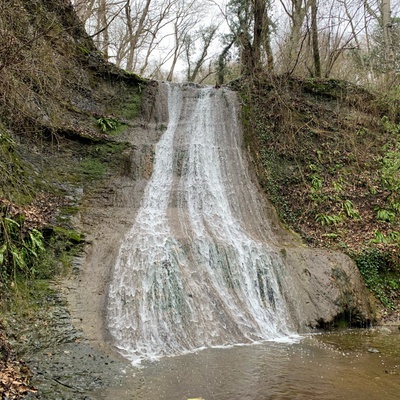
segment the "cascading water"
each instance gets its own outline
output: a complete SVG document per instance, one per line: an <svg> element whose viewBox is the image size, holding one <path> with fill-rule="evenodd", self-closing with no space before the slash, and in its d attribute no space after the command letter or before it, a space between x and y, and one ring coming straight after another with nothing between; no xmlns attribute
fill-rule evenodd
<svg viewBox="0 0 400 400"><path fill-rule="evenodd" d="M187 85L163 84L163 90L168 90L169 124L156 147L153 174L146 188L142 203L132 227L121 245L109 291L108 314L108 327L117 347L132 361L166 355L180 354L204 347L238 344L290 335L290 318L283 292L288 283L280 257L267 243L270 236L268 222L262 219L263 212L259 195L247 174L246 165L241 155L240 136L235 94L226 89L198 88Z"/></svg>

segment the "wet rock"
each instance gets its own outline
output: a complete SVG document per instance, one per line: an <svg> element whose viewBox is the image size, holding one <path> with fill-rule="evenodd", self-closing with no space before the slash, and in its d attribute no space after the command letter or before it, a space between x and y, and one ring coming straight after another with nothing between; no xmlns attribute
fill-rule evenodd
<svg viewBox="0 0 400 400"><path fill-rule="evenodd" d="M99 397L92 396L92 392L120 385L130 376L134 373L129 362L117 356L113 352L92 346L73 325L66 301L60 291L49 294L39 305L38 309L31 318L27 319L14 313L5 316L4 330L10 333L11 344L17 351L19 356L27 360L27 365L33 373L32 388L37 388L27 395L26 399L69 400L93 400Z"/></svg>
<svg viewBox="0 0 400 400"><path fill-rule="evenodd" d="M368 351L370 353L380 353L380 351L378 349L374 348L369 348Z"/></svg>
<svg viewBox="0 0 400 400"><path fill-rule="evenodd" d="M29 399L42 398L51 400L62 399L86 400L93 399L91 392L119 385L125 380L130 367L126 362L116 359L100 350L93 347L87 342L76 343L76 342L52 348L45 352L40 352L35 354L30 361L29 364L35 375L33 381L39 390L37 395L30 395Z"/></svg>

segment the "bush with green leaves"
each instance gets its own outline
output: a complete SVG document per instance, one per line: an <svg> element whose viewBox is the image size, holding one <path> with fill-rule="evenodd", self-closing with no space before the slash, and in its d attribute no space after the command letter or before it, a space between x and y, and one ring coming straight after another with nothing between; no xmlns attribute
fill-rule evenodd
<svg viewBox="0 0 400 400"><path fill-rule="evenodd" d="M115 118L111 117L101 117L96 120L97 124L101 130L102 132L106 132L116 130L120 124L120 121Z"/></svg>
<svg viewBox="0 0 400 400"><path fill-rule="evenodd" d="M382 182L384 186L389 192L388 197L395 195L400 195L400 143L397 143L394 149L388 151L382 160L381 172L381 176Z"/></svg>
<svg viewBox="0 0 400 400"><path fill-rule="evenodd" d="M31 279L35 277L37 264L39 263L45 251L44 239L42 233L38 230L33 228L25 231L22 217L19 218L19 221L3 214L0 218L0 242L2 243L0 247L0 269L3 282L14 281L22 277L26 279Z"/></svg>
<svg viewBox="0 0 400 400"><path fill-rule="evenodd" d="M396 266L391 256L388 252L381 251L377 249L368 249L355 257L355 261L364 279L367 286L386 307L394 309L396 300L397 302L399 295L398 290L400 286L400 272Z"/></svg>
<svg viewBox="0 0 400 400"><path fill-rule="evenodd" d="M343 220L342 216L338 215L321 214L317 214L315 218L315 220L323 226L336 225L338 225Z"/></svg>
<svg viewBox="0 0 400 400"><path fill-rule="evenodd" d="M354 206L354 205L349 199L345 200L343 204L343 208L347 217L348 217L355 220L360 220L361 218L361 217L358 211Z"/></svg>

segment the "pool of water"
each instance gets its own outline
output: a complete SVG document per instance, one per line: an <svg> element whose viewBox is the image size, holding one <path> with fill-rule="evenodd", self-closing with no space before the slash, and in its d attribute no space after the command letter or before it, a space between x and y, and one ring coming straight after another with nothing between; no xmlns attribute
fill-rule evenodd
<svg viewBox="0 0 400 400"><path fill-rule="evenodd" d="M226 348L208 349L182 356L163 358L155 362L148 362L126 373L126 381L117 386L89 394L97 399L152 399L184 400L198 398L206 400L311 399L362 399L375 400L400 398L400 336L398 328L390 332L386 328L382 330L348 331L304 336L296 343L287 343L267 342L255 345Z"/></svg>

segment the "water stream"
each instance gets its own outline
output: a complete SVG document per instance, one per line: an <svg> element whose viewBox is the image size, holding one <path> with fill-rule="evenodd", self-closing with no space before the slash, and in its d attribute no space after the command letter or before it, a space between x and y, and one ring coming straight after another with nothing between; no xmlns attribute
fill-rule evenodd
<svg viewBox="0 0 400 400"><path fill-rule="evenodd" d="M290 292L290 283L279 255L268 243L273 241L271 229L263 216L262 203L256 188L249 179L241 151L241 134L237 120L236 97L230 90L177 85L163 85L168 92L168 126L155 148L153 172L134 222L121 245L109 293L108 322L110 332L121 353L131 360L152 359L162 356L183 354L201 348L247 343L290 336L294 331L285 294Z"/></svg>

